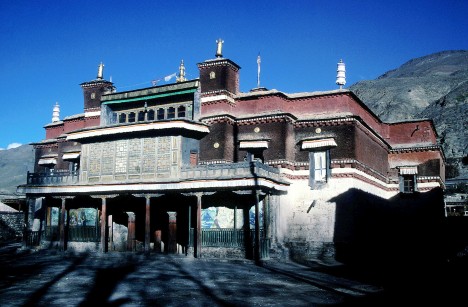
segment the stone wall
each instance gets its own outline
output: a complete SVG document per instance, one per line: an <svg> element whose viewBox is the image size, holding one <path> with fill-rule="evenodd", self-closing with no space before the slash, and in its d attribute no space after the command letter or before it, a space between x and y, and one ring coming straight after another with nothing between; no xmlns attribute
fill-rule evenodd
<svg viewBox="0 0 468 307"><path fill-rule="evenodd" d="M0 212L0 242L8 240L16 239L20 239L22 236L23 227L24 219L24 212Z"/></svg>

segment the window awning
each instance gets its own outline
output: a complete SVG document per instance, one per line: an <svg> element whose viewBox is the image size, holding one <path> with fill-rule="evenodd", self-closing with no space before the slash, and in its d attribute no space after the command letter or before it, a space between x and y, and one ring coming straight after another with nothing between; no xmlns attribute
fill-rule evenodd
<svg viewBox="0 0 468 307"><path fill-rule="evenodd" d="M71 153L64 153L62 157L63 160L74 160L79 159L80 156L80 152L75 152Z"/></svg>
<svg viewBox="0 0 468 307"><path fill-rule="evenodd" d="M324 138L326 139L322 139L306 140L302 141L302 144L301 149L314 149L319 148L336 147L337 145L334 139L332 138Z"/></svg>
<svg viewBox="0 0 468 307"><path fill-rule="evenodd" d="M240 141L239 148L242 149L252 149L256 148L263 149L267 149L268 147L268 141L262 140L250 140L248 141Z"/></svg>
<svg viewBox="0 0 468 307"><path fill-rule="evenodd" d="M418 166L406 166L402 167L399 167L399 174L402 175L414 175L418 174L417 167Z"/></svg>
<svg viewBox="0 0 468 307"><path fill-rule="evenodd" d="M56 158L41 158L40 160L39 158L38 164L41 165L55 165L57 162Z"/></svg>

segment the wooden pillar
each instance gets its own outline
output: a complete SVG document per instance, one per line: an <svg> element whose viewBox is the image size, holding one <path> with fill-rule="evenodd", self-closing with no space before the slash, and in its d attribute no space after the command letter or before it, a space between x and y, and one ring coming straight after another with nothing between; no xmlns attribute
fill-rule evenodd
<svg viewBox="0 0 468 307"><path fill-rule="evenodd" d="M250 227L249 207L247 204L243 209L243 225L244 241L244 245L246 252L246 258L249 259L253 259L252 250L252 240L251 236Z"/></svg>
<svg viewBox="0 0 468 307"><path fill-rule="evenodd" d="M23 243L24 247L28 246L29 236L30 231L29 216L30 209L32 201L31 198L27 198L26 203L26 205L23 212L24 215L23 216L24 221L23 222Z"/></svg>
<svg viewBox="0 0 468 307"><path fill-rule="evenodd" d="M150 251L150 197L148 196L147 195L146 199L145 225L145 237L144 248L147 253Z"/></svg>
<svg viewBox="0 0 468 307"><path fill-rule="evenodd" d="M67 208L66 211L66 223L64 226L64 250L67 250L68 246L69 237L70 223L70 208Z"/></svg>
<svg viewBox="0 0 468 307"><path fill-rule="evenodd" d="M95 225L95 236L96 238L100 237L99 228L100 230L100 220L101 212L97 206L96 208Z"/></svg>
<svg viewBox="0 0 468 307"><path fill-rule="evenodd" d="M154 240L155 240L154 244L154 248L155 252L160 253L162 252L162 235L161 230L156 230Z"/></svg>
<svg viewBox="0 0 468 307"><path fill-rule="evenodd" d="M232 239L235 246L237 246L237 206L235 206L234 209L234 222L233 220L234 224L233 226L234 230L233 233L233 237Z"/></svg>
<svg viewBox="0 0 468 307"><path fill-rule="evenodd" d="M135 213L131 212L126 212L128 216L128 226L127 245L127 251L134 251L136 246L135 237Z"/></svg>
<svg viewBox="0 0 468 307"><path fill-rule="evenodd" d="M110 250L113 251L115 249L113 239L113 217L114 216L110 215L108 217L108 223L109 233L108 238L109 236L109 242Z"/></svg>
<svg viewBox="0 0 468 307"><path fill-rule="evenodd" d="M202 232L201 225L201 218L202 196L201 192L196 194L197 199L197 203L196 224L196 240L195 257L197 258L201 258L202 256L201 245L202 247L202 235L201 230Z"/></svg>
<svg viewBox="0 0 468 307"><path fill-rule="evenodd" d="M46 220L47 208L48 210L47 204L44 197L41 200L42 205L41 206L41 211L39 221L39 231L37 235L37 239L36 243L39 245L40 245L42 240L42 236L44 236L46 227Z"/></svg>
<svg viewBox="0 0 468 307"><path fill-rule="evenodd" d="M66 198L62 198L61 200L60 219L59 223L60 225L60 250L64 251L66 249L65 240L65 224L66 204Z"/></svg>
<svg viewBox="0 0 468 307"><path fill-rule="evenodd" d="M190 241L191 229L191 205L189 205L188 208L188 236L187 245L185 251L185 255L188 255L188 250Z"/></svg>
<svg viewBox="0 0 468 307"><path fill-rule="evenodd" d="M182 193L182 195L189 196L195 196L197 200L196 215L196 223L194 231L195 232L194 239L194 257L199 258L203 257L202 256L202 234L201 221L202 213L201 215L202 209L202 196L205 195L212 195L216 192L194 192L190 193ZM189 229L190 231L190 227L189 225ZM189 212L191 212L190 209ZM190 216L189 219L190 221Z"/></svg>
<svg viewBox="0 0 468 307"><path fill-rule="evenodd" d="M167 212L167 213L169 217L168 234L168 241L167 252L172 254L177 253L177 219L176 221L177 212L171 212Z"/></svg>
<svg viewBox="0 0 468 307"><path fill-rule="evenodd" d="M263 224L264 234L264 238L269 238L270 236L269 230L270 226L270 196L269 194L264 198L263 203Z"/></svg>
<svg viewBox="0 0 468 307"><path fill-rule="evenodd" d="M107 221L108 223L107 216L107 209L106 198L102 196L101 213L101 252L105 254L108 250L107 237L107 226L108 228Z"/></svg>
<svg viewBox="0 0 468 307"><path fill-rule="evenodd" d="M40 221L38 237L38 239L37 243L40 245L42 238L45 234L45 232L47 225L47 220L46 222L48 209L47 203L45 200L45 198L42 198L42 204Z"/></svg>
<svg viewBox="0 0 468 307"><path fill-rule="evenodd" d="M145 204L145 229L144 248L145 252L149 252L150 250L151 236L151 209L150 211L151 200L152 196L154 198L159 197L165 195L163 194L132 194L133 196L138 197L144 197L146 201ZM154 249L157 250L156 241L156 232L155 234L155 245ZM160 248L161 241L159 241L159 246ZM161 239L161 237L158 238Z"/></svg>
<svg viewBox="0 0 468 307"><path fill-rule="evenodd" d="M258 191L256 190L254 191L255 199L255 233L254 254L254 261L259 264L260 258L260 238L259 211L259 198Z"/></svg>

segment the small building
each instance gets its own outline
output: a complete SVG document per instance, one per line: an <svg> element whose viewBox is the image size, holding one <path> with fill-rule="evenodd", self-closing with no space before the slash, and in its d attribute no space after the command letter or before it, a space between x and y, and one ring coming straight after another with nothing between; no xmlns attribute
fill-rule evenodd
<svg viewBox="0 0 468 307"><path fill-rule="evenodd" d="M383 255L389 242L411 244L416 236L420 240L433 240L434 226L444 214L444 203L441 191L444 186L444 158L432 120L426 119L384 124L352 91L340 88L344 83L344 62L338 63L340 89L320 92L287 93L258 86L248 92L239 92L240 66L222 55L222 41L218 41L215 58L198 63L199 78L186 81L183 61L175 83L121 92L116 91L113 83L103 78L103 64L99 65L97 78L81 84L84 96L84 113L59 119L58 104L54 111L53 121L45 126L46 139L33 144L36 150L35 173L28 173L27 183L18 187L35 209L29 221L41 234L40 242L45 246L54 246L63 250L135 251L181 253L195 256L238 257L258 260L270 257L291 257L298 260L334 258L346 260L368 255Z"/></svg>

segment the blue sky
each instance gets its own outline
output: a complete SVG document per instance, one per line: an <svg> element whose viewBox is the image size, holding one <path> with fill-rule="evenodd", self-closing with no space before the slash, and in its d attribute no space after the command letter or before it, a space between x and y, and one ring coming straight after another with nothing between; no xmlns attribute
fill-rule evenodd
<svg viewBox="0 0 468 307"><path fill-rule="evenodd" d="M197 63L215 57L217 38L224 39L223 56L241 65L240 88L244 93L257 86L257 54L261 55L261 86L289 93L297 92L330 90L338 88L335 83L337 62L341 59L346 63L347 87L359 81L374 79L387 71L398 67L410 59L445 50L468 50L468 0L424 1L417 0L369 1L364 0L334 1L324 0L270 1L145 1L97 1L79 0L44 1L4 0L0 2L0 102L2 106L0 126L0 148L4 149L15 143L22 144L37 142L45 138L44 125L51 122L53 107L57 101L61 108L60 118L83 112L83 99L80 83L95 79L99 62L104 62L104 79L111 79L119 91L151 86L151 81L175 73L182 59L185 64L188 79L198 78Z"/></svg>

